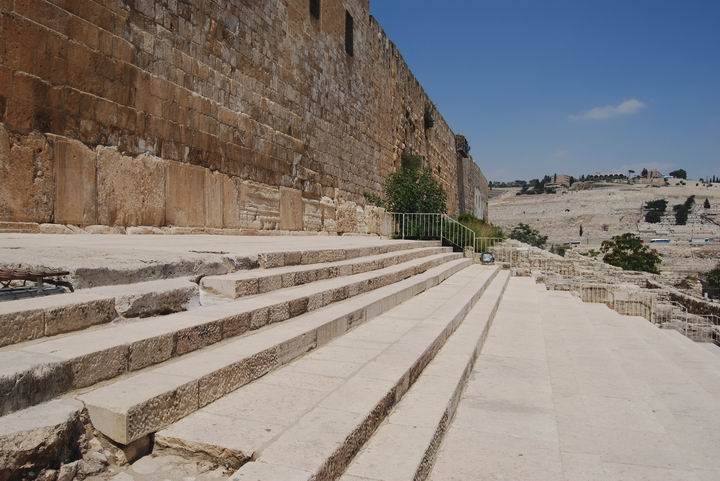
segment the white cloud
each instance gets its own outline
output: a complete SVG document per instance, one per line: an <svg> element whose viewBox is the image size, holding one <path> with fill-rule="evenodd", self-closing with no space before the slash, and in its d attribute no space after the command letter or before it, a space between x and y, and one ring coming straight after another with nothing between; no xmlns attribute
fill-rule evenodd
<svg viewBox="0 0 720 481"><path fill-rule="evenodd" d="M632 98L633 99L626 100L617 105L610 105L593 108L585 112L574 114L569 116L570 120L605 120L610 118L635 114L646 108L646 104L639 100Z"/></svg>

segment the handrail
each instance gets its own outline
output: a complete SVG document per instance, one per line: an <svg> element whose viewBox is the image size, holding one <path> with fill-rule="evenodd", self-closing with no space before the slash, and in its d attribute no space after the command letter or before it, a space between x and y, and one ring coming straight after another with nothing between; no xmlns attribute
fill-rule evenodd
<svg viewBox="0 0 720 481"><path fill-rule="evenodd" d="M446 214L438 213L408 213L386 212L391 220L391 231L389 235L393 237L427 239L440 239L463 251L467 246L475 249L476 237L475 232Z"/></svg>

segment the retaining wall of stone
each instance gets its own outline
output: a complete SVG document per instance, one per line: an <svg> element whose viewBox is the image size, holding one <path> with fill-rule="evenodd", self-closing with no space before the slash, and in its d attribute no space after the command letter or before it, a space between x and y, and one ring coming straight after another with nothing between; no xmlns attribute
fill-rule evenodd
<svg viewBox="0 0 720 481"><path fill-rule="evenodd" d="M135 0L0 0L0 221L89 225L131 225L365 232L378 214L375 208L364 208L364 192L381 193L383 179L400 165L401 152L407 148L423 156L447 192L450 212L457 212L458 194L454 133L436 110L433 128L425 129L424 110L432 103L396 49L369 13L368 0L324 0L319 20L309 14L308 0L247 1ZM345 30L347 14L354 18L353 56L345 52Z"/></svg>

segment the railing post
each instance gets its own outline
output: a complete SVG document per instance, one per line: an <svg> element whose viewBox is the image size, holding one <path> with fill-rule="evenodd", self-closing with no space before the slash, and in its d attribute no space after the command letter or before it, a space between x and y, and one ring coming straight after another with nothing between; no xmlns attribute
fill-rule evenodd
<svg viewBox="0 0 720 481"><path fill-rule="evenodd" d="M402 238L404 241L405 237L405 231L406 215L404 212L402 215Z"/></svg>

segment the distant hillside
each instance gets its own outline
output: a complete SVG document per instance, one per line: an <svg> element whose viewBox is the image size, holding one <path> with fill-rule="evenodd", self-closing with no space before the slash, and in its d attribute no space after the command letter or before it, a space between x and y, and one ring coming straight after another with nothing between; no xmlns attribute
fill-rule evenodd
<svg viewBox="0 0 720 481"><path fill-rule="evenodd" d="M644 185L609 184L597 185L591 190L561 192L554 194L528 195L515 195L520 189L494 189L490 202L490 215L492 223L509 228L521 222L529 224L549 237L549 243L559 244L579 240L586 246L599 246L602 241L624 232L634 232L645 238L668 237L679 242L687 242L693 236L720 237L720 226L712 222L720 220L720 184L715 184L711 187L697 186L695 181L687 181L687 185L675 185L659 187ZM665 198L668 202L668 214L661 224L647 224L643 222L642 207L646 202ZM687 226L673 226L672 205L684 203L690 195L696 195L696 207L689 217ZM705 198L709 199L712 208L708 210L702 209ZM579 237L581 224L583 228L583 238Z"/></svg>

